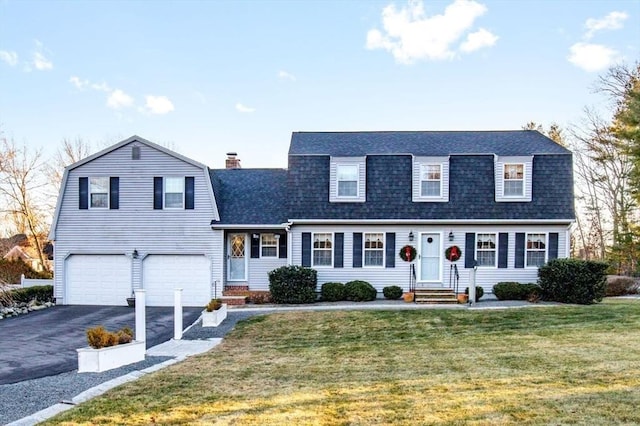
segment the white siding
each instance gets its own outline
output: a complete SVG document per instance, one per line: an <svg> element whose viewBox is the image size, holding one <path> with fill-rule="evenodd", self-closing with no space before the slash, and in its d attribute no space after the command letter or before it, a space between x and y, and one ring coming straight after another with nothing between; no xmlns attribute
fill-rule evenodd
<svg viewBox="0 0 640 426"><path fill-rule="evenodd" d="M61 195L55 245L55 296L60 303L65 303L63 290L65 281L64 261L70 254L121 254L131 257L134 249L138 251L139 258L134 260L132 267L133 284L135 288L141 287L141 259L148 254L200 254L211 257L221 254L214 251L215 244L210 224L215 215L210 194L210 180L207 171L144 144L139 144L141 152L140 160L131 160L131 148L132 142L69 171L65 188ZM195 205L193 210L175 209L153 210L153 180L154 176L194 176ZM104 176L119 177L119 210L97 209L79 210L79 177Z"/></svg>
<svg viewBox="0 0 640 426"><path fill-rule="evenodd" d="M381 298L384 286L398 285L406 291L409 287L409 263L402 261L398 254L401 247L408 244L414 246L420 256L420 247L419 234L424 233L441 233L443 239L441 252L442 282L437 284L417 282L417 286L438 286L449 287L450 276L453 288L452 263L444 258L444 249L457 244L463 256L456 263L459 274L458 289L462 292L469 284L472 269L464 268L465 236L467 232L509 233L508 252L508 268L477 268L476 284L483 287L486 292L490 293L494 284L502 281L537 282L537 268L515 268L515 232L558 232L558 257L565 257L567 241L566 225L468 225L424 225L408 226L356 225L317 226L309 225L294 225L291 231L292 257L292 265L302 265L302 232L344 232L344 268L332 268L314 267L318 272L318 291L323 283L332 281L343 282L360 279L370 282L378 291ZM353 268L353 232L396 232L395 268ZM413 242L408 241L409 232L413 232L415 238ZM448 237L450 230L454 235L454 240L450 242ZM413 263L419 263L419 258ZM419 268L416 272L419 278Z"/></svg>
<svg viewBox="0 0 640 426"><path fill-rule="evenodd" d="M449 157L414 157L413 161L412 178L412 202L447 202L449 199ZM421 197L421 165L436 164L441 165L441 197Z"/></svg>
<svg viewBox="0 0 640 426"><path fill-rule="evenodd" d="M283 266L287 265L287 259L273 258L250 258L248 267L249 271L248 273L249 277L249 286L250 290L265 291L269 291L269 284L268 273L273 270Z"/></svg>
<svg viewBox="0 0 640 426"><path fill-rule="evenodd" d="M366 202L366 157L331 157L330 166L329 194L330 202ZM337 164L344 165L357 165L359 174L358 179L358 197L338 197L337 192Z"/></svg>
<svg viewBox="0 0 640 426"><path fill-rule="evenodd" d="M495 188L495 202L530 202L532 199L533 162L533 156L495 156L494 168ZM504 197L503 193L504 173L504 164L524 164L524 197Z"/></svg>

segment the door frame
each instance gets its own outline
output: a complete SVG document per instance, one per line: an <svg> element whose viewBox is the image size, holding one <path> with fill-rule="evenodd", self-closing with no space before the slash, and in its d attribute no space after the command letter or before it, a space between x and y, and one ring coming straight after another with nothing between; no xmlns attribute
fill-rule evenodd
<svg viewBox="0 0 640 426"><path fill-rule="evenodd" d="M226 241L227 249L227 265L226 282L248 282L248 270L247 247L247 241L249 241L248 234L243 232L231 232L227 234L227 243ZM244 278L240 279L235 279L231 278L231 253L232 237L237 235L241 235L244 239Z"/></svg>
<svg viewBox="0 0 640 426"><path fill-rule="evenodd" d="M418 238L418 272L416 282L421 283L437 283L443 286L443 243L443 231L425 231L423 232L419 232ZM439 237L438 259L439 271L438 280L422 280L422 240L425 235L438 235Z"/></svg>

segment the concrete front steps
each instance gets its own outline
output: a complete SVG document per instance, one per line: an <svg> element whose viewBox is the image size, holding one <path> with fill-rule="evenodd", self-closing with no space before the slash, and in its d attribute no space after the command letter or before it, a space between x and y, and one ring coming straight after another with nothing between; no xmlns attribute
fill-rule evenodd
<svg viewBox="0 0 640 426"><path fill-rule="evenodd" d="M448 288L415 288L415 303L428 304L458 304L456 293L452 289Z"/></svg>

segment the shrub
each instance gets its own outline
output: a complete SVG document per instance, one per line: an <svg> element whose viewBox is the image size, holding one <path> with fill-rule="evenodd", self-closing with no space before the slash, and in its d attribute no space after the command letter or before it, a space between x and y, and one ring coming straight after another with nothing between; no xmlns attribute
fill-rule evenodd
<svg viewBox="0 0 640 426"><path fill-rule="evenodd" d="M546 300L564 303L591 304L601 301L605 294L606 284L606 272L608 265L602 262L588 261L573 259L553 259L538 269L538 282L542 291L542 297Z"/></svg>
<svg viewBox="0 0 640 426"><path fill-rule="evenodd" d="M340 301L346 300L346 293L345 284L338 282L327 282L322 285L321 290L321 297L323 301L327 301L331 302Z"/></svg>
<svg viewBox="0 0 640 426"><path fill-rule="evenodd" d="M357 280L346 283L345 286L346 300L353 301L370 301L375 300L377 296L377 292L375 288L369 283L365 281Z"/></svg>
<svg viewBox="0 0 640 426"><path fill-rule="evenodd" d="M284 266L269 272L269 287L272 299L274 303L282 304L287 303L312 303L316 301L317 271L313 269L299 266Z"/></svg>
<svg viewBox="0 0 640 426"><path fill-rule="evenodd" d="M614 296L620 296L630 294L636 294L638 290L637 285L634 279L630 277L616 277L607 281L607 285L605 291L605 296L609 297Z"/></svg>
<svg viewBox="0 0 640 426"><path fill-rule="evenodd" d="M206 306L206 308L205 308L207 312L211 312L217 310L218 310L222 307L222 303L221 299L212 299Z"/></svg>
<svg viewBox="0 0 640 426"><path fill-rule="evenodd" d="M99 348L114 346L120 344L130 343L133 339L133 332L128 326L116 332L110 332L102 326L97 326L87 330L86 334L89 346L95 349L101 349Z"/></svg>
<svg viewBox="0 0 640 426"><path fill-rule="evenodd" d="M53 301L53 286L49 285L43 286L37 286L15 289L11 291L11 296L14 302L19 303L28 303L33 300L36 300L43 303Z"/></svg>
<svg viewBox="0 0 640 426"><path fill-rule="evenodd" d="M130 343L133 339L133 331L128 327L124 327L124 328L118 331L117 334L118 340L118 344L123 344Z"/></svg>
<svg viewBox="0 0 640 426"><path fill-rule="evenodd" d="M475 302L477 302L482 298L484 294L484 290L483 287L479 286L476 286L476 293ZM468 286L465 290L465 294L467 295L469 294L469 290Z"/></svg>
<svg viewBox="0 0 640 426"><path fill-rule="evenodd" d="M388 286L383 288L383 294L386 299L395 300L399 299L403 296L403 291L401 287L397 286L393 285L395 286Z"/></svg>
<svg viewBox="0 0 640 426"><path fill-rule="evenodd" d="M493 293L498 300L529 300L530 298L539 299L541 293L541 289L537 284L533 283L503 282L500 282L493 286Z"/></svg>

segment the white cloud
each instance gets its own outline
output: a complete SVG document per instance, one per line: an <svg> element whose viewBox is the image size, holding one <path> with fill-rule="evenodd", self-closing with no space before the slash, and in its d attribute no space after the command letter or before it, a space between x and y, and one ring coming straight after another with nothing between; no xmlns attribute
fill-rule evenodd
<svg viewBox="0 0 640 426"><path fill-rule="evenodd" d="M495 44L499 37L491 33L483 28L473 33L468 34L466 39L460 46L460 50L467 53L475 51L485 47L489 47Z"/></svg>
<svg viewBox="0 0 640 426"><path fill-rule="evenodd" d="M603 45L579 42L571 46L570 50L570 54L567 58L570 62L586 71L591 72L599 71L605 69L614 63L619 56L618 52Z"/></svg>
<svg viewBox="0 0 640 426"><path fill-rule="evenodd" d="M235 107L238 112L245 113L251 113L255 111L255 108L250 107L246 106L241 103L237 102L239 103L236 103Z"/></svg>
<svg viewBox="0 0 640 426"><path fill-rule="evenodd" d="M129 95L119 89L116 89L108 96L107 101L107 107L114 109L119 109L132 106L134 103L134 99Z"/></svg>
<svg viewBox="0 0 640 426"><path fill-rule="evenodd" d="M588 29L584 37L588 40L598 31L605 30L612 30L619 29L623 27L623 22L628 18L628 14L624 12L613 11L611 12L603 18L600 19L590 18L586 21L585 26Z"/></svg>
<svg viewBox="0 0 640 426"><path fill-rule="evenodd" d="M77 89L82 90L88 86L89 85L89 81L85 79L86 80L81 80L79 77L75 76L71 76L69 80L69 82L73 84Z"/></svg>
<svg viewBox="0 0 640 426"><path fill-rule="evenodd" d="M109 92L113 90L104 82L100 82L102 83L91 83L91 85L90 87L94 90L106 92Z"/></svg>
<svg viewBox="0 0 640 426"><path fill-rule="evenodd" d="M160 96L146 95L146 104L145 106L147 111L153 114L167 114L175 109L173 103L165 96Z"/></svg>
<svg viewBox="0 0 640 426"><path fill-rule="evenodd" d="M8 65L12 66L16 66L18 62L18 56L16 52L12 51L8 51L0 50L0 60L5 61Z"/></svg>
<svg viewBox="0 0 640 426"><path fill-rule="evenodd" d="M33 66L38 70L49 70L53 68L53 63L49 60L40 52L34 52L33 57Z"/></svg>
<svg viewBox="0 0 640 426"><path fill-rule="evenodd" d="M280 72L279 70L278 77L281 79L285 80L296 81L296 77L293 75L285 71L281 70Z"/></svg>
<svg viewBox="0 0 640 426"><path fill-rule="evenodd" d="M456 52L452 47L463 35L471 29L476 19L485 14L487 10L486 6L473 0L456 0L445 8L444 14L439 14L431 16L426 15L422 0L409 1L407 6L398 10L393 3L383 9L382 16L384 32L374 29L368 31L366 45L367 49L383 49L391 52L398 62L408 64L420 59L433 60L443 60L455 58ZM463 44L465 48L464 52L468 52L495 44L497 37L486 30L480 30L470 36Z"/></svg>

